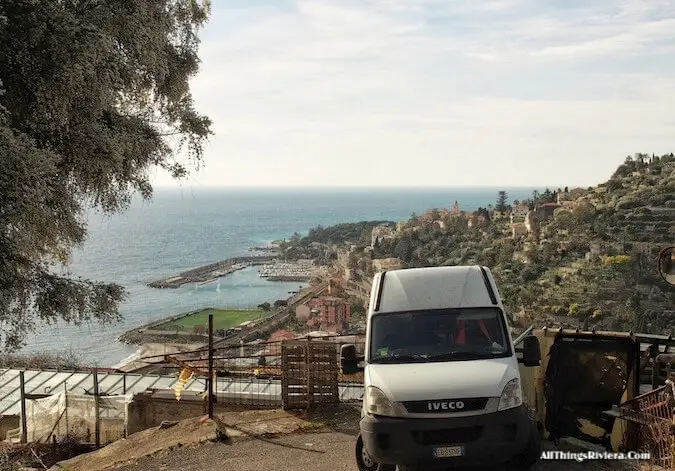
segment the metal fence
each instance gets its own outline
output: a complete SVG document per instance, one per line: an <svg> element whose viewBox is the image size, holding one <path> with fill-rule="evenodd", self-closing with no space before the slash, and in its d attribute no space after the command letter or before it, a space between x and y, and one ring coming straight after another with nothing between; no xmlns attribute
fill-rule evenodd
<svg viewBox="0 0 675 471"><path fill-rule="evenodd" d="M344 375L339 372L339 360L341 344L355 342L358 351L363 352L363 341L352 342L338 341L333 337L307 337L299 339L265 342L258 341L237 345L230 345L213 349L212 365L215 403L259 407L295 407L304 408L311 403L323 403L361 401L363 394L363 374ZM184 368L180 375L182 379L174 389L178 398L183 386L199 378L203 379L205 399L209 366L208 349L189 354L173 354L170 361Z"/></svg>
<svg viewBox="0 0 675 471"><path fill-rule="evenodd" d="M23 371L18 372L16 377L6 383L19 383L16 403L21 405L21 425L19 429L9 431L7 437L13 441L44 442L59 437L69 436L81 443L104 445L123 438L129 430L129 405L137 399L139 393L161 395L161 400L175 398L178 402L182 399L186 407L195 407L195 401L203 403L204 409L212 413L214 404L218 409L224 405L263 408L310 409L315 405L343 402L361 402L363 395L363 374L342 375L339 370L341 346L346 343L356 343L358 352L363 353L363 340L357 337L308 337L298 339L266 342L262 341L223 346L211 349L211 356L208 348L152 358L164 364L168 363L180 368L178 375L148 376L137 374L105 373L100 380L97 373L29 372L25 381ZM209 369L212 373L212 401L208 402ZM55 393L54 388L60 389L61 384L64 392Z"/></svg>

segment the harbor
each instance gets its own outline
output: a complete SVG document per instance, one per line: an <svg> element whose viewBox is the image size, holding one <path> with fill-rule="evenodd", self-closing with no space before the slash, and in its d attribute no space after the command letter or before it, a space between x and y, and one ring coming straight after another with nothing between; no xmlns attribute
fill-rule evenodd
<svg viewBox="0 0 675 471"><path fill-rule="evenodd" d="M173 275L167 278L151 282L147 285L152 288L169 289L176 289L188 284L206 284L214 282L219 278L224 277L237 271L251 266L267 264L274 261L277 257L266 255L264 256L248 256L232 258L204 266L185 271L177 275Z"/></svg>
<svg viewBox="0 0 675 471"><path fill-rule="evenodd" d="M212 273L212 278L197 283L198 286L202 286L217 282L223 277L240 270L247 268L250 264L239 263L234 265L228 269L222 271L218 270Z"/></svg>
<svg viewBox="0 0 675 471"><path fill-rule="evenodd" d="M317 271L317 268L312 260L299 260L296 262L282 262L278 261L268 264L262 265L258 271L261 278L265 278L269 281L310 281Z"/></svg>
<svg viewBox="0 0 675 471"><path fill-rule="evenodd" d="M256 255L228 259L180 273L161 280L154 281L148 284L149 287L163 289L176 289L189 284L201 286L217 282L222 278L240 270L253 266L259 266L259 276L269 281L309 281L313 277L317 270L313 260L303 259L296 261L284 261L273 255Z"/></svg>

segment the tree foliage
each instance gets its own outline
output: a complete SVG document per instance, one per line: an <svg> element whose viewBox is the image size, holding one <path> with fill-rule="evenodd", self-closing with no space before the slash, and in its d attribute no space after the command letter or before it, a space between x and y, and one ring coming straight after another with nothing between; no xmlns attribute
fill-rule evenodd
<svg viewBox="0 0 675 471"><path fill-rule="evenodd" d="M369 245L372 231L377 226L382 225L386 225L390 227L395 227L395 223L391 221L361 221L353 223L341 223L327 227L319 226L310 229L307 236L301 242L306 245L315 242L327 244L340 244L351 243L356 244L360 243Z"/></svg>
<svg viewBox="0 0 675 471"><path fill-rule="evenodd" d="M86 236L85 208L92 207L109 214L125 209L136 191L148 200L153 195L148 172L157 166L183 178L190 167L200 166L203 143L210 133L210 121L195 110L189 88L189 79L198 71L198 29L208 19L209 2L194 0L4 0L0 5L0 228L0 349L17 349L39 320L53 321L60 318L75 323L91 320L112 321L119 317L118 305L125 295L122 287L58 274L58 267L68 262L72 248L81 244Z"/></svg>
<svg viewBox="0 0 675 471"><path fill-rule="evenodd" d="M495 207L495 210L502 212L506 211L507 209L507 205L508 197L507 192L502 190L498 192L498 195Z"/></svg>

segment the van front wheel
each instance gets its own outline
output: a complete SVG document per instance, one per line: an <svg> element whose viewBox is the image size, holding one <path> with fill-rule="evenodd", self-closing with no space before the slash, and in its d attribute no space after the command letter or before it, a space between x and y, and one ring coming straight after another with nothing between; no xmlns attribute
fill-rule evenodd
<svg viewBox="0 0 675 471"><path fill-rule="evenodd" d="M541 457L542 451L542 443L540 433L536 426L532 426L529 439L523 451L518 455L513 458L510 464L513 469L525 471L533 467Z"/></svg>
<svg viewBox="0 0 675 471"><path fill-rule="evenodd" d="M371 459L365 448L361 435L359 434L357 438L355 450L356 460L359 471L396 471L396 466L377 463Z"/></svg>

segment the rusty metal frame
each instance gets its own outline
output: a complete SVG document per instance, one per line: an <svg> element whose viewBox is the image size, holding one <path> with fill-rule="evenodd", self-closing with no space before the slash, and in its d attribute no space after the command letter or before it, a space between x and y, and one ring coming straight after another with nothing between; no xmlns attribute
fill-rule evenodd
<svg viewBox="0 0 675 471"><path fill-rule="evenodd" d="M614 408L618 418L624 419L630 424L636 424L636 433L631 437L635 442L639 451L649 451L651 456L650 462L665 469L672 469L675 464L673 457L673 451L675 447L675 440L673 434L673 406L675 406L675 391L672 381L668 384L647 393L638 396Z"/></svg>

